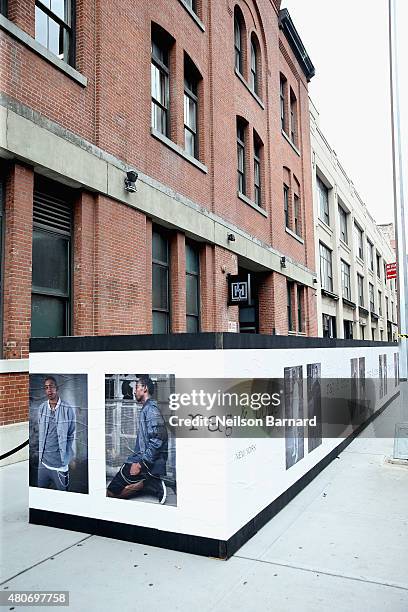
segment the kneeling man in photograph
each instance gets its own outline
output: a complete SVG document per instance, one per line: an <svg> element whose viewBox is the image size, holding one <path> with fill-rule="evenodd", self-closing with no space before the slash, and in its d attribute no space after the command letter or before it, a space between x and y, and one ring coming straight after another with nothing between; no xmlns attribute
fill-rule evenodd
<svg viewBox="0 0 408 612"><path fill-rule="evenodd" d="M73 447L75 432L75 413L73 408L59 396L56 379L52 376L48 376L44 381L44 390L48 399L39 406L38 414L39 444L38 488L51 488L63 491L67 491L69 484L69 464L74 455Z"/></svg>
<svg viewBox="0 0 408 612"><path fill-rule="evenodd" d="M162 478L166 475L166 465L168 453L168 437L165 422L156 402L152 397L155 385L149 375L140 375L135 386L134 395L137 402L143 405L140 414L134 451L126 460L107 488L107 496L124 499L128 499L142 492L154 495L161 504L165 503L167 494L166 486Z"/></svg>

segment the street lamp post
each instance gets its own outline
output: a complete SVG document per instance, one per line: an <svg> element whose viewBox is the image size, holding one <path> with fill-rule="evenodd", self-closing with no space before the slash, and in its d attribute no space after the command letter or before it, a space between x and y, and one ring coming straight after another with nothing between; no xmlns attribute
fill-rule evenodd
<svg viewBox="0 0 408 612"><path fill-rule="evenodd" d="M388 0L389 7L389 46L390 80L391 114L392 138L393 180L394 195L395 229L397 265L398 330L400 334L408 334L408 301L407 297L408 283L406 237L406 223L403 176L402 144L400 114L399 87L397 33L397 15L396 4L398 0ZM408 338L399 337L400 353L400 377L407 380L408 368Z"/></svg>

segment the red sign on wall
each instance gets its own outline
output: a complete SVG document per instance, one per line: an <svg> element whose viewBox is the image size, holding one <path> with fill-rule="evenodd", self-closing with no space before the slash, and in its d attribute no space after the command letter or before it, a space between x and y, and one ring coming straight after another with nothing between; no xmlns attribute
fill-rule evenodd
<svg viewBox="0 0 408 612"><path fill-rule="evenodd" d="M386 276L387 280L390 279L396 279L397 277L397 263L396 262L392 263L386 264Z"/></svg>

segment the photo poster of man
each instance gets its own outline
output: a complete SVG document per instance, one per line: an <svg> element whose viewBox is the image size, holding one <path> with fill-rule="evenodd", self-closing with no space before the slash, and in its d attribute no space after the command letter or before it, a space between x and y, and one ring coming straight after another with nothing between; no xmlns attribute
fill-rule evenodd
<svg viewBox="0 0 408 612"><path fill-rule="evenodd" d="M384 398L387 394L387 354L379 355L379 368L380 390L379 395L380 399Z"/></svg>
<svg viewBox="0 0 408 612"><path fill-rule="evenodd" d="M307 364L307 395L308 419L316 418L317 427L308 426L308 451L309 453L322 444L322 401L321 378L321 363L315 363L313 364Z"/></svg>
<svg viewBox="0 0 408 612"><path fill-rule="evenodd" d="M170 506L177 506L176 467L176 442L174 434L165 424L170 412L168 402L169 395L175 391L175 376L171 374L131 374L106 374L105 379L105 420L106 460L106 496L128 500L155 503Z"/></svg>
<svg viewBox="0 0 408 612"><path fill-rule="evenodd" d="M394 353L394 378L395 386L396 388L399 384L399 353Z"/></svg>
<svg viewBox="0 0 408 612"><path fill-rule="evenodd" d="M303 366L292 367L284 368L285 418L294 419L304 419L303 398ZM286 470L294 465L304 457L304 428L301 426L285 426L285 433L286 463Z"/></svg>
<svg viewBox="0 0 408 612"><path fill-rule="evenodd" d="M55 489L61 491L88 494L88 383L86 374L45 374L31 374L29 378L29 484L34 487Z"/></svg>

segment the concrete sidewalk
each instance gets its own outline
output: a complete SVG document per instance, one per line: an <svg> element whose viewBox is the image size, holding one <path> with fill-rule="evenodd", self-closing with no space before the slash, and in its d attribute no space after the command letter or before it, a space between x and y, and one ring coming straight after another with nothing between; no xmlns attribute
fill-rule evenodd
<svg viewBox="0 0 408 612"><path fill-rule="evenodd" d="M265 610L307 612L331 611L364 612L408 612L408 468L384 463L385 456L392 454L394 423L408 420L408 389L405 383L400 397L358 438L285 508L227 562L35 525L27 524L27 461L0 468L0 481L2 522L1 545L1 590L70 590L70 609L78 612L92 608L99 612L115 610L134 611L154 609L191 611ZM43 607L24 607L25 610L39 610Z"/></svg>

